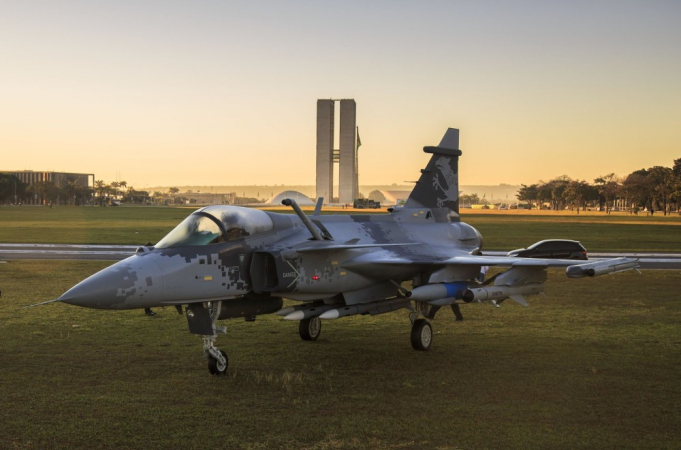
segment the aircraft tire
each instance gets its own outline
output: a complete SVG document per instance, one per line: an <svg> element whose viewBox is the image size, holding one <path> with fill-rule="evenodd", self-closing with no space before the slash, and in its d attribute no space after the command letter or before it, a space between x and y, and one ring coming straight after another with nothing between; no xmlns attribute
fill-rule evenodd
<svg viewBox="0 0 681 450"><path fill-rule="evenodd" d="M420 351L428 351L432 345L433 335L432 328L429 322L425 319L418 319L413 324L411 332L411 344L414 349Z"/></svg>
<svg viewBox="0 0 681 450"><path fill-rule="evenodd" d="M226 352L222 350L219 350L225 359L227 363L222 371L219 370L218 363L216 359L209 355L208 364L208 368L211 375L215 375L219 376L222 375L226 375L229 363L229 361Z"/></svg>
<svg viewBox="0 0 681 450"><path fill-rule="evenodd" d="M317 340L321 333L321 320L318 316L304 319L299 322L299 333L301 338L306 341L313 341Z"/></svg>

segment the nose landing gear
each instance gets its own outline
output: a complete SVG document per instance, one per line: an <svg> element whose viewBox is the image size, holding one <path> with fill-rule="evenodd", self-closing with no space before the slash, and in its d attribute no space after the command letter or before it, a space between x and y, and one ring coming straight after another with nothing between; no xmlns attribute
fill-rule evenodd
<svg viewBox="0 0 681 450"><path fill-rule="evenodd" d="M213 344L217 336L203 336L204 344L204 351L208 360L208 369L211 375L216 375L218 376L226 374L228 366L228 358L226 352L217 348Z"/></svg>
<svg viewBox="0 0 681 450"><path fill-rule="evenodd" d="M221 305L221 301L190 304L187 307L186 312L190 333L202 335L204 353L208 361L208 368L211 375L225 375L228 367L228 358L226 352L217 348L214 344L217 338L217 334L226 334L226 328L218 326L215 323L220 314Z"/></svg>

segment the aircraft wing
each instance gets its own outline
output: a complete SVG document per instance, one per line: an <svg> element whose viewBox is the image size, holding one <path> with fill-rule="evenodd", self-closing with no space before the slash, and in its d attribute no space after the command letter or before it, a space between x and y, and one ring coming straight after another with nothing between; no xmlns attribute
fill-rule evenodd
<svg viewBox="0 0 681 450"><path fill-rule="evenodd" d="M321 245L312 246L312 245L296 248L294 252L301 253L316 253L340 250L349 250L369 248L397 247L421 245L417 243L403 243L381 244L328 244L323 241Z"/></svg>
<svg viewBox="0 0 681 450"><path fill-rule="evenodd" d="M392 249L383 249L381 250L363 254L343 263L343 267L349 270L371 276L382 273L389 267L404 266L414 266L421 267L425 270L430 270L453 266L487 266L520 267L543 269L550 267L566 267L566 276L573 278L577 278L585 276L593 276L639 268L638 259L630 258L620 258L605 260L580 262L576 260L531 258L496 256L474 255L463 252L448 258L428 255L421 251L417 253L400 252L396 254Z"/></svg>

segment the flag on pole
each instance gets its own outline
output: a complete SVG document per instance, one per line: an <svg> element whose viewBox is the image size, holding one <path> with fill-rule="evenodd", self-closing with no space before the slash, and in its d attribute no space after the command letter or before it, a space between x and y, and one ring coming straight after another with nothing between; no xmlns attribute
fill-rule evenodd
<svg viewBox="0 0 681 450"><path fill-rule="evenodd" d="M358 126L357 128L357 148L358 150L361 145L362 145L359 133Z"/></svg>

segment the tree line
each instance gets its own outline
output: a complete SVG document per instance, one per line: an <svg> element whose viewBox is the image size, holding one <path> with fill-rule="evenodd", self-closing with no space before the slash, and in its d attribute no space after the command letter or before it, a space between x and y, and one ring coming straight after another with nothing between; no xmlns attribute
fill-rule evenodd
<svg viewBox="0 0 681 450"><path fill-rule="evenodd" d="M176 203L176 195L180 190L176 187L170 187L167 192L155 191L151 194L149 191L136 189L125 181L112 182L108 184L101 180L96 180L93 192L93 202L100 205L106 204L118 200L124 203L142 204L145 203Z"/></svg>
<svg viewBox="0 0 681 450"><path fill-rule="evenodd" d="M5 173L0 173L0 204L18 204L81 205L95 204L102 205L109 204L113 201L120 201L128 203L142 203L151 202L156 200L161 201L168 197L172 198L180 189L171 188L167 194L156 191L152 197L147 191L136 189L125 181L115 181L108 184L102 180L96 180L93 188L79 183L77 177L65 176L60 184L50 181L31 184L24 183L16 176Z"/></svg>
<svg viewBox="0 0 681 450"><path fill-rule="evenodd" d="M167 192L139 190L125 181L115 181L107 183L103 180L95 180L93 188L79 183L77 177L65 176L60 184L52 182L40 182L32 184L23 183L17 176L6 173L0 173L0 204L33 204L56 205L106 205L122 203L139 204L149 203L164 204L176 204L195 203L195 200L177 195L181 190L176 187L170 187Z"/></svg>
<svg viewBox="0 0 681 450"><path fill-rule="evenodd" d="M576 209L578 213L588 207L597 207L609 214L615 208L635 213L643 209L651 212L660 211L666 214L680 209L681 197L681 158L675 160L672 167L655 166L650 168L637 170L624 177L619 177L612 173L597 178L591 183L581 180L574 180L567 176L558 177L547 182L541 181L531 185L522 185L517 195L518 200L540 208L550 204L550 209Z"/></svg>
<svg viewBox="0 0 681 450"><path fill-rule="evenodd" d="M22 182L19 178L11 174L4 173L0 173L0 204L15 204L40 203L78 205L87 203L91 200L93 193L93 189L79 183L77 177L71 176L65 176L62 183L58 185L52 181L30 184Z"/></svg>

